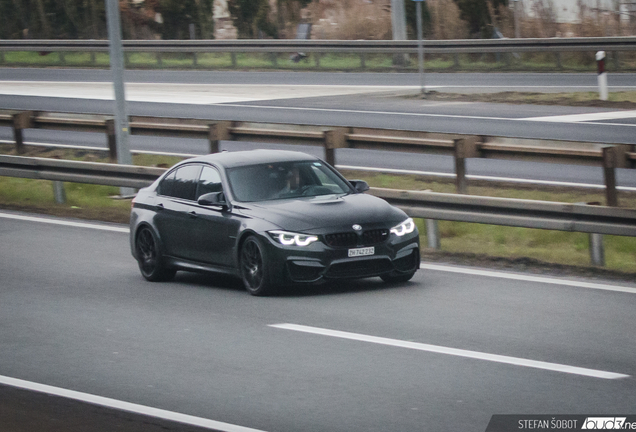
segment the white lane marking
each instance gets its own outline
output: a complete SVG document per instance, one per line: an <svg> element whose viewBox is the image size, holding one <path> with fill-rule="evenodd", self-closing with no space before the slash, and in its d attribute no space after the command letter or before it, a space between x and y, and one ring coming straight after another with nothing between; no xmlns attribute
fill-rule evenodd
<svg viewBox="0 0 636 432"><path fill-rule="evenodd" d="M189 415L122 401L90 394L13 378L0 375L0 384L4 384L9 386L19 388L66 398L110 408L162 419L204 428L227 432L264 432L259 430L222 422Z"/></svg>
<svg viewBox="0 0 636 432"><path fill-rule="evenodd" d="M129 228L120 227L96 224L78 222L38 217L5 213L0 213L0 218L42 223L74 227L79 228L83 228L106 231L129 233Z"/></svg>
<svg viewBox="0 0 636 432"><path fill-rule="evenodd" d="M629 375L566 365L500 355L460 349L387 338L307 326L284 323L269 325L270 327L326 336L390 346L468 358L546 370L604 379L619 379L631 377Z"/></svg>
<svg viewBox="0 0 636 432"><path fill-rule="evenodd" d="M240 104L227 103L216 105L222 107L255 108L263 110L267 109L278 110L301 111L327 112L336 113L367 114L374 114L387 116L392 115L408 117L424 117L439 118L462 119L491 120L516 122L527 120L523 118L514 118L492 117L469 115L436 114L428 113L396 112L386 111L364 110L345 109L319 108L290 107L267 105L258 105ZM608 123L585 122L586 125L636 127L636 124Z"/></svg>
<svg viewBox="0 0 636 432"><path fill-rule="evenodd" d="M636 118L636 110L628 110L624 111L602 112L566 115L549 116L526 118L520 119L518 120L548 122L571 123L607 120Z"/></svg>
<svg viewBox="0 0 636 432"><path fill-rule="evenodd" d="M527 184L536 184L552 186L558 186L580 188L605 189L605 186L600 184L591 184L568 182L524 179L477 175L466 175L466 178L474 180L483 180ZM339 169L344 169L364 171L381 172L401 174L407 174L427 176L433 176L451 178L455 178L457 174L451 173L445 173L425 171L397 169L391 168L379 168L358 166L342 165L335 165ZM617 186L617 190L632 191L636 191L636 187L629 187Z"/></svg>
<svg viewBox="0 0 636 432"><path fill-rule="evenodd" d="M395 90L415 90L417 86L379 86L357 85L309 85L279 84L271 85L249 84L198 84L176 83L145 83L129 82L125 84L127 100L141 102L198 104L219 104L249 101L344 95ZM114 100L112 84L105 82L83 82L39 81L8 81L0 81L0 94L45 97L56 97L107 100Z"/></svg>
<svg viewBox="0 0 636 432"><path fill-rule="evenodd" d="M422 262L419 268L430 270L447 272L471 275L506 279L530 282L567 286L581 288L636 294L636 288L614 285L578 281L548 277L530 275L486 270L481 270L472 268L433 264Z"/></svg>
<svg viewBox="0 0 636 432"><path fill-rule="evenodd" d="M335 95L344 95L361 93L411 90L420 88L416 86L354 85L300 85L274 84L270 85L254 84L224 84L148 83L128 82L126 86L128 100L142 102L196 104L246 107L250 108L337 112L428 117L435 117L514 121L579 122L587 120L570 120L588 114L526 118L511 118L415 113L308 108L242 105L236 103L243 102ZM0 94L39 96L110 100L114 98L112 87L108 82L81 82L0 80ZM550 88L560 89L569 88L596 88L592 86L471 86L471 88L517 89ZM467 87L462 85L436 85L427 88L462 88ZM591 123L600 125L636 127L636 125L625 124ZM630 88L635 86L616 86L616 88ZM604 113L594 113L589 115L601 115Z"/></svg>

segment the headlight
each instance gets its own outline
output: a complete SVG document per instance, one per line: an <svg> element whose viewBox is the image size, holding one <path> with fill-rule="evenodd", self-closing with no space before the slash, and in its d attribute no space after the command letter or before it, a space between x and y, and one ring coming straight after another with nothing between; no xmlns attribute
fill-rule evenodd
<svg viewBox="0 0 636 432"><path fill-rule="evenodd" d="M272 238L280 243L280 244L288 246L294 245L299 246L306 246L313 242L317 241L318 237L313 235L309 235L289 232L283 231L269 231L268 233Z"/></svg>
<svg viewBox="0 0 636 432"><path fill-rule="evenodd" d="M412 218L408 218L403 222L395 227L391 228L390 232L395 234L400 237L413 232L415 229L415 224Z"/></svg>

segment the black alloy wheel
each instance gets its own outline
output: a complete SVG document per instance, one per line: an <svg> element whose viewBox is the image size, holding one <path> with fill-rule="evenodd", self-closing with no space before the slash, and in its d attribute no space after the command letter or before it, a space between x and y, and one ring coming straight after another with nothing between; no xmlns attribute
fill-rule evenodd
<svg viewBox="0 0 636 432"><path fill-rule="evenodd" d="M260 241L255 236L249 236L242 245L240 256L240 266L243 282L248 292L253 295L258 296L263 296L271 293L271 285L269 281L269 276L263 247Z"/></svg>
<svg viewBox="0 0 636 432"><path fill-rule="evenodd" d="M167 281L173 278L176 274L176 270L165 267L158 243L154 234L149 227L142 227L137 235L135 244L137 257L140 270L142 275L146 280L155 282L158 281Z"/></svg>

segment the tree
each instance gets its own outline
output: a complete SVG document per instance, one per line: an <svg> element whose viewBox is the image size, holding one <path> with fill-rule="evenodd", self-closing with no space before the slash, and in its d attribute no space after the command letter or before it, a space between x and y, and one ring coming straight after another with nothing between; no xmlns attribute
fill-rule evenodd
<svg viewBox="0 0 636 432"><path fill-rule="evenodd" d="M283 34L286 29L287 23L297 23L300 19L300 10L312 2L312 0L277 0L276 2L277 28L278 26L277 32L279 37Z"/></svg>
<svg viewBox="0 0 636 432"><path fill-rule="evenodd" d="M70 38L94 38L105 34L105 12L95 12L99 9L104 10L104 0L0 0L0 37L7 38L37 38L41 39Z"/></svg>
<svg viewBox="0 0 636 432"><path fill-rule="evenodd" d="M489 37L492 32L488 27L492 22L492 18L489 13L488 3L490 2L494 10L498 9L499 5L507 5L509 0L455 0L461 12L461 19L465 20L469 24L470 34L474 36Z"/></svg>
<svg viewBox="0 0 636 432"><path fill-rule="evenodd" d="M244 38L253 39L257 37L259 30L268 35L273 37L277 36L277 29L275 24L271 21L269 17L271 10L268 0L228 0L228 9L235 25L238 31L239 38Z"/></svg>
<svg viewBox="0 0 636 432"><path fill-rule="evenodd" d="M163 39L185 39L189 37L189 26L191 23L195 24L196 33L205 39L210 38L213 33L213 21L212 12L213 0L159 0L157 11L161 13L163 20L161 31Z"/></svg>
<svg viewBox="0 0 636 432"><path fill-rule="evenodd" d="M405 7L407 26L408 39L417 39L417 22L416 5L414 1L407 0ZM425 38L430 34L430 28L431 18L430 13L427 2L422 1L422 18L423 34Z"/></svg>

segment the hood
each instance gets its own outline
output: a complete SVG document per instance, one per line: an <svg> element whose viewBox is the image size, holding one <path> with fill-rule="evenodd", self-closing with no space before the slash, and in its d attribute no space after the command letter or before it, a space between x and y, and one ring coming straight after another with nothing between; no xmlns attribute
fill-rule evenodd
<svg viewBox="0 0 636 432"><path fill-rule="evenodd" d="M332 195L254 203L246 204L241 213L256 218L263 219L277 226L281 229L290 231L320 233L339 226L350 227L354 224L358 224L364 227L379 226L392 226L406 219L407 215L402 211L392 206L382 199L370 195L360 194L352 194L339 197Z"/></svg>

